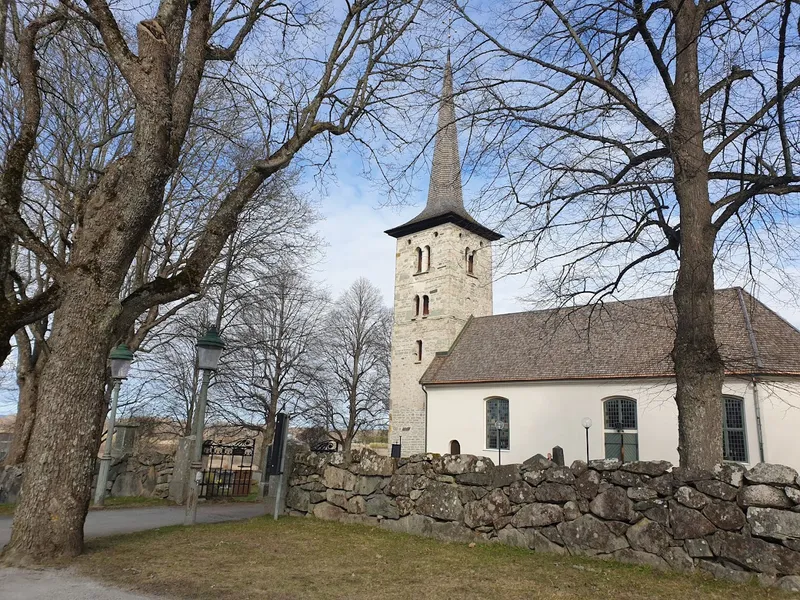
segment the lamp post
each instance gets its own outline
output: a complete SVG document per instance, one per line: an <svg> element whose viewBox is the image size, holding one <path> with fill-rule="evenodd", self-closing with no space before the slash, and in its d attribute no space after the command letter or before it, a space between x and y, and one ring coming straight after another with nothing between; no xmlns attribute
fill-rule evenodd
<svg viewBox="0 0 800 600"><path fill-rule="evenodd" d="M126 345L120 344L111 351L109 358L112 382L112 393L107 436L104 453L101 460L95 494L94 504L101 507L104 503L111 459L111 454L113 435L115 424L119 393L122 381L127 377L134 359L134 355Z"/></svg>
<svg viewBox="0 0 800 600"><path fill-rule="evenodd" d="M582 419L582 425L585 429L586 445L586 461L588 465L590 459L589 444L589 430L592 425L592 421L590 417L586 417Z"/></svg>
<svg viewBox="0 0 800 600"><path fill-rule="evenodd" d="M506 424L501 420L496 420L495 425L497 432L497 437L498 459L498 466L502 465L501 464L501 431L505 428Z"/></svg>
<svg viewBox="0 0 800 600"><path fill-rule="evenodd" d="M225 345L223 340L219 335L215 327L211 327L196 343L197 361L198 368L203 371L201 387L194 418L194 431L191 437L192 449L191 453L192 459L189 486L189 496L187 500L184 524L189 525L196 523L198 497L202 474L202 453L204 424L207 396L211 373L217 369L220 357Z"/></svg>

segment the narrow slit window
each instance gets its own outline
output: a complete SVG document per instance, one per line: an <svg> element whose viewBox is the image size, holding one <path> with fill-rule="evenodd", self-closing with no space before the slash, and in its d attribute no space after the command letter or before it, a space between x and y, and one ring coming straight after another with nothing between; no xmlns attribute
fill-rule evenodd
<svg viewBox="0 0 800 600"><path fill-rule="evenodd" d="M414 315L415 317L419 316L420 312L420 299L419 295L416 295L414 299Z"/></svg>
<svg viewBox="0 0 800 600"><path fill-rule="evenodd" d="M467 262L467 270L468 274L474 274L474 260L475 252L473 252L469 254Z"/></svg>
<svg viewBox="0 0 800 600"><path fill-rule="evenodd" d="M417 273L418 273L422 272L423 260L423 249L418 247L416 250L417 258Z"/></svg>
<svg viewBox="0 0 800 600"><path fill-rule="evenodd" d="M416 347L417 361L420 362L422 361L423 345L423 344L422 340L417 340L416 343Z"/></svg>
<svg viewBox="0 0 800 600"><path fill-rule="evenodd" d="M431 265L431 250L430 246L425 246L425 250L426 262L425 271L430 271Z"/></svg>
<svg viewBox="0 0 800 600"><path fill-rule="evenodd" d="M429 296L424 294L423 298L423 302L422 315L424 316L428 316L429 314Z"/></svg>

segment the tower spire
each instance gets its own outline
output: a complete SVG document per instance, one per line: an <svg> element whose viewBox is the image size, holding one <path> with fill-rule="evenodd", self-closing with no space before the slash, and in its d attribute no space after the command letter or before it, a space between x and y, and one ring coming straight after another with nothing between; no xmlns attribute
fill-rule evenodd
<svg viewBox="0 0 800 600"><path fill-rule="evenodd" d="M444 72L444 79L440 98L433 159L426 210L437 214L449 211L460 213L464 212L460 161L454 100L452 66L448 49Z"/></svg>
<svg viewBox="0 0 800 600"><path fill-rule="evenodd" d="M439 103L437 126L427 202L425 207L416 217L405 223L386 231L387 234L396 238L443 223L452 222L491 241L502 238L502 235L491 230L477 222L465 209L463 201L462 182L454 99L452 66L449 49L444 67L444 77Z"/></svg>

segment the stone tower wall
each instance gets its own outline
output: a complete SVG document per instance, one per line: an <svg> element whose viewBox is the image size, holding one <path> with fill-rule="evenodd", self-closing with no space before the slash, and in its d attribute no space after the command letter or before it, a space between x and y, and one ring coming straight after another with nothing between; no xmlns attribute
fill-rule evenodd
<svg viewBox="0 0 800 600"><path fill-rule="evenodd" d="M398 443L402 435L402 454L406 456L425 451L425 393L418 381L437 352L447 351L470 316L492 315L492 259L490 243L481 237L455 224L448 223L397 239L390 401L390 443ZM422 272L417 273L417 248L431 248L430 268L426 270L426 259L424 254ZM472 275L468 274L465 253L466 247L476 251ZM430 315L422 316L422 298L426 294L430 301ZM417 356L417 340L423 341L423 354L421 362ZM416 317L414 297L420 296L420 314Z"/></svg>

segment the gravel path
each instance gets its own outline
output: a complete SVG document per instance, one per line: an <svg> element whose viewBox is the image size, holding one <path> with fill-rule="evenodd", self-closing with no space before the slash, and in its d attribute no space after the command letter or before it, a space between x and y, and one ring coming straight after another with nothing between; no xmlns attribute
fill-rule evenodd
<svg viewBox="0 0 800 600"><path fill-rule="evenodd" d="M103 585L92 580L77 575L69 570L27 570L12 568L2 568L0 572L0 598L6 600L156 600L156 597L138 594ZM166 600L163 596L159 600Z"/></svg>
<svg viewBox="0 0 800 600"><path fill-rule="evenodd" d="M27 570L3 567L0 571L0 600L159 600L155 597L138 594L105 585L78 575L68 569ZM183 523L184 507L154 507L137 509L113 509L89 512L84 528L85 536L89 538L148 530ZM230 504L214 504L198 507L198 523L212 523L250 518L264 515L264 505L255 503L234 503ZM12 518L3 516L0 520L0 547L7 543L11 536Z"/></svg>
<svg viewBox="0 0 800 600"><path fill-rule="evenodd" d="M89 511L85 522L84 533L86 538L98 537L140 531L181 524L184 517L184 508L179 506L173 507L125 508ZM231 503L229 504L212 504L200 506L198 510L198 523L211 523L251 518L265 514L265 505L260 503ZM0 517L0 547L6 544L11 537L12 517Z"/></svg>

